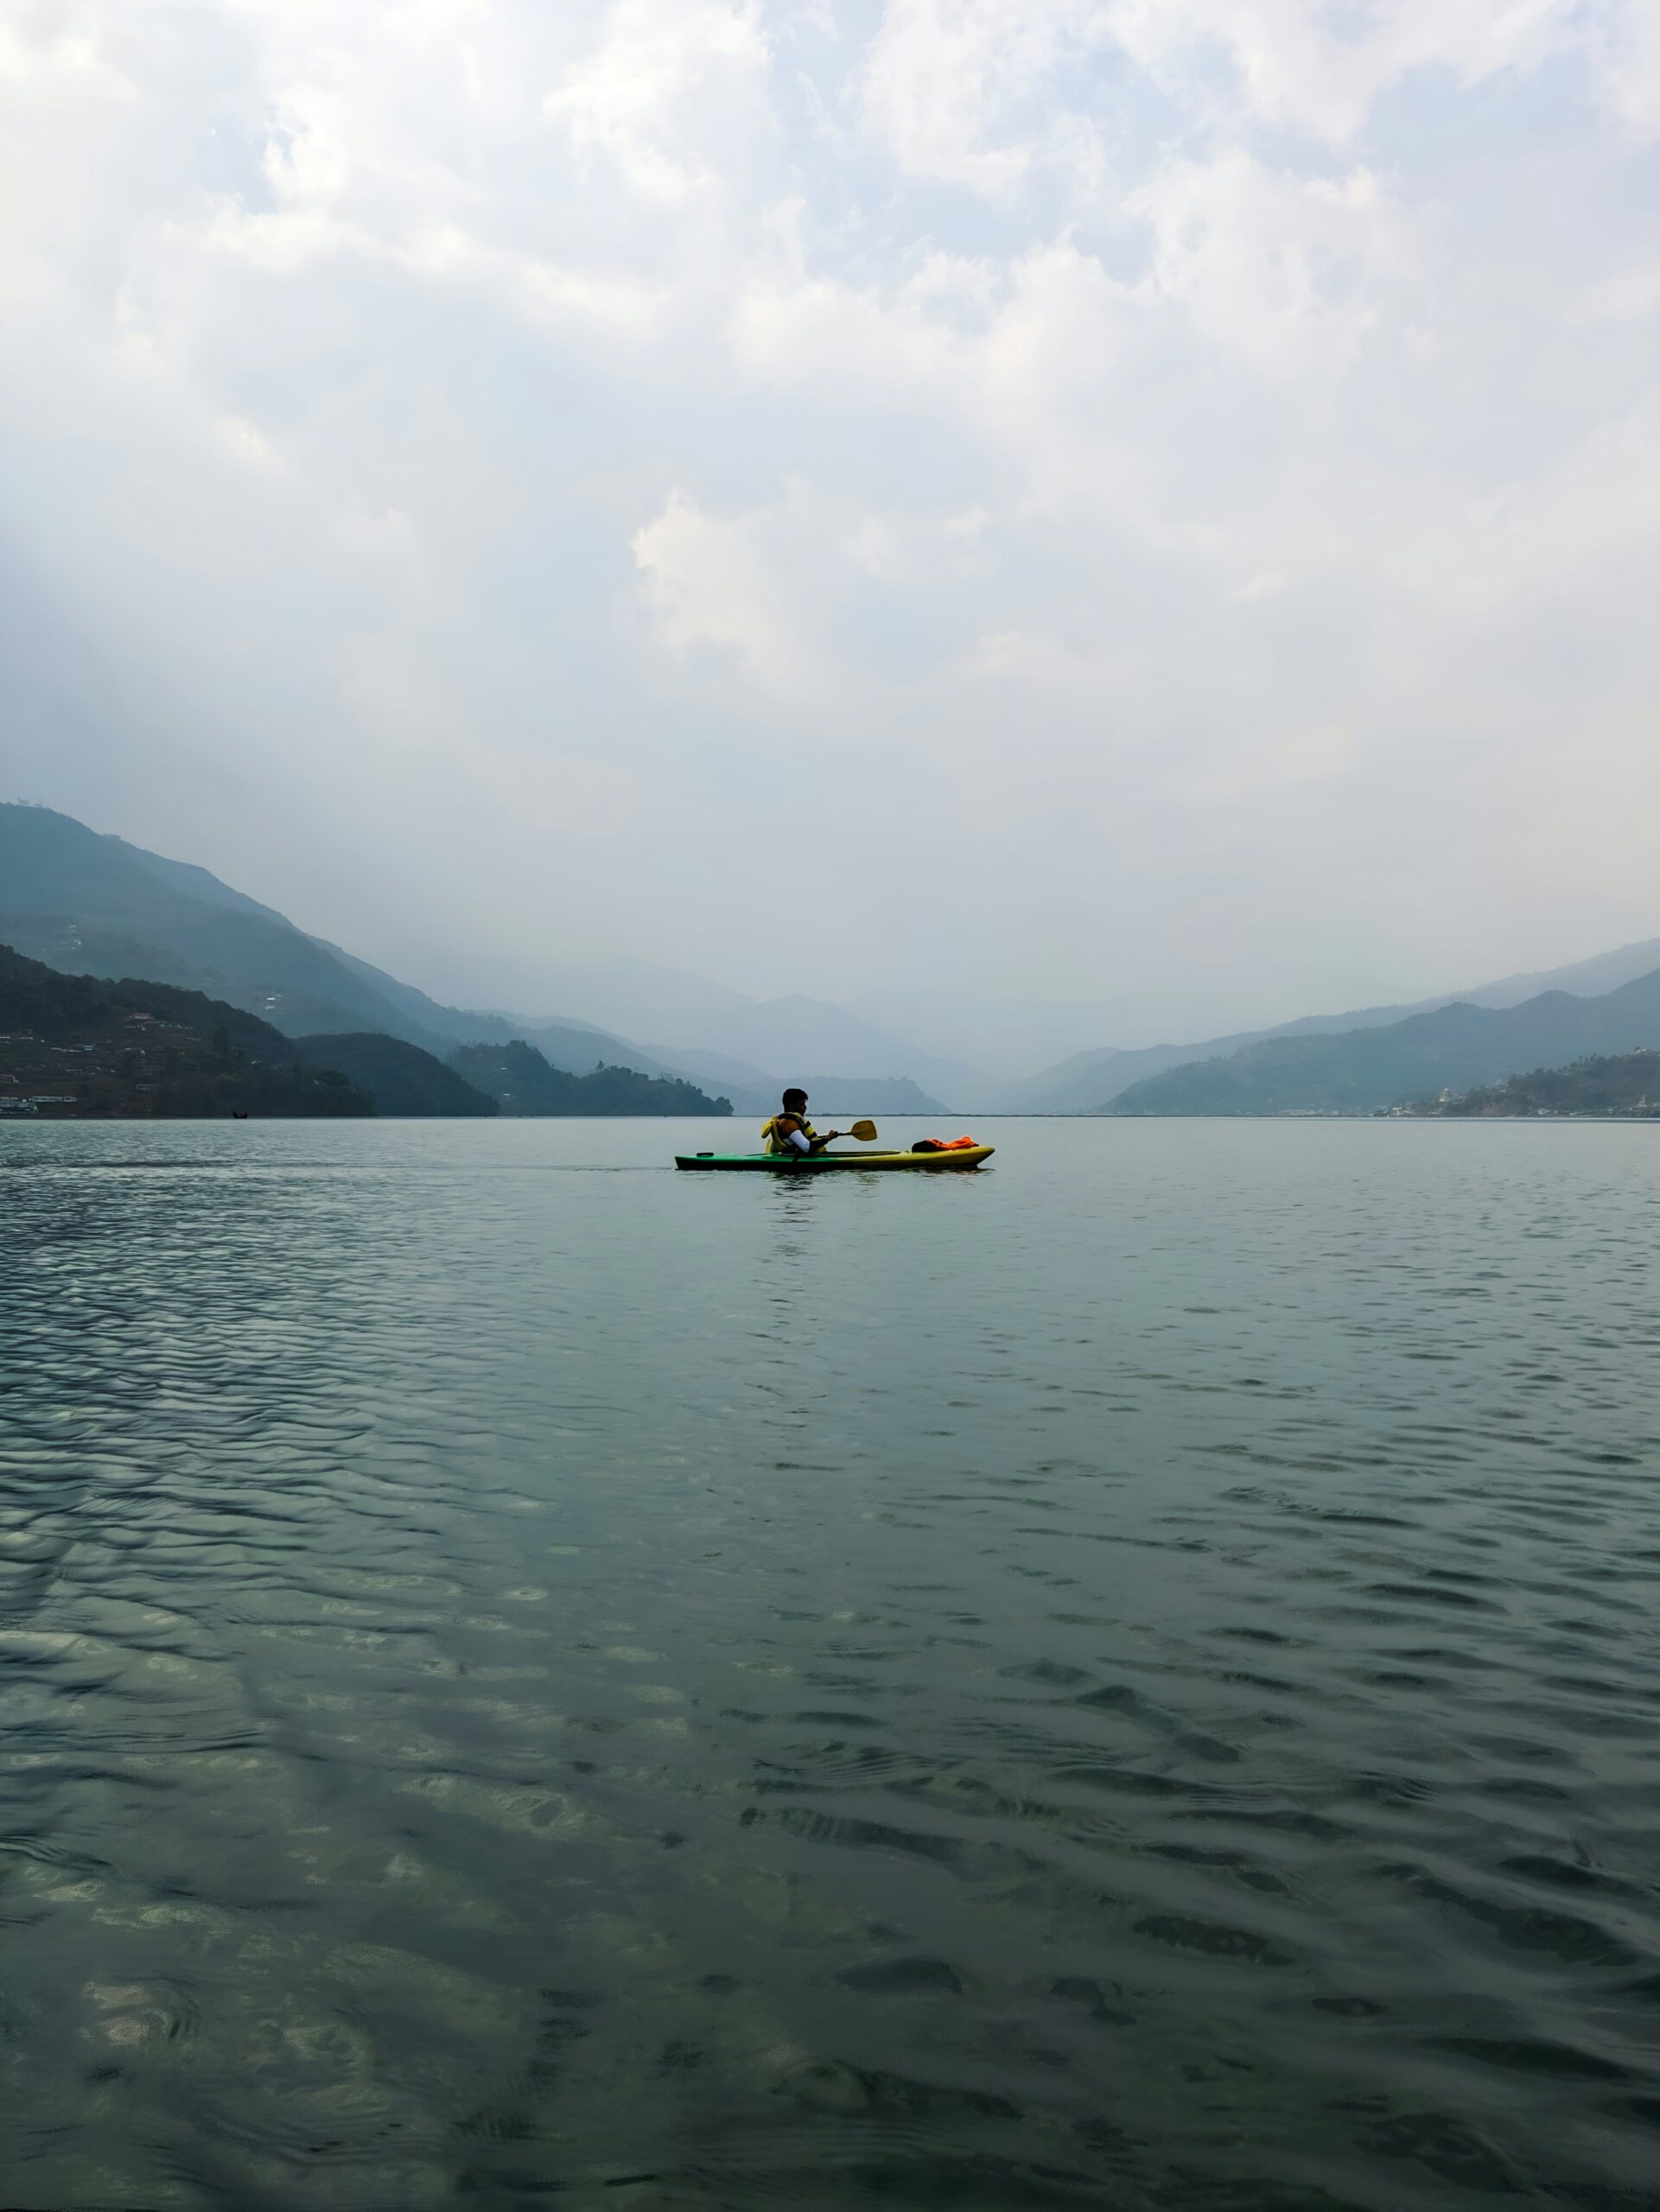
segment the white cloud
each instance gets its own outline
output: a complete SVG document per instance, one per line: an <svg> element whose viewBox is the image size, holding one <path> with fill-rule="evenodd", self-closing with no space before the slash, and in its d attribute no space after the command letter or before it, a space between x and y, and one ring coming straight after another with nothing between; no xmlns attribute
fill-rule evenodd
<svg viewBox="0 0 1660 2212"><path fill-rule="evenodd" d="M1229 105L1236 118L1294 126L1332 144L1344 145L1363 128L1375 100L1418 72L1441 69L1472 85L1502 73L1530 71L1581 29L1585 13L1576 0L1398 0L1371 9L1358 24L1341 19L1323 0L1231 0L1220 8L1211 0L1109 0L1104 11L1115 39L1140 66L1177 94L1204 99L1205 66L1214 54L1225 56L1236 75Z"/></svg>
<svg viewBox="0 0 1660 2212"><path fill-rule="evenodd" d="M743 911L762 838L708 798L716 785L805 824L805 874L830 888L894 867L895 821L741 769L823 741L868 745L895 786L950 794L901 813L907 877L949 926L972 880L1008 970L1048 971L1147 912L1150 870L1201 932L1241 893L1367 912L1388 873L1378 824L1430 816L1394 864L1472 886L1444 968L1479 973L1480 930L1536 927L1511 859L1564 830L1549 924L1634 936L1655 926L1632 836L1601 867L1593 798L1561 804L1563 752L1627 766L1652 688L1656 409L1641 324L1660 292L1638 222L1659 73L1650 10L1620 0L896 0L863 12L760 0L195 0L186 38L166 10L70 4L0 22L0 180L8 198L0 385L15 556L111 679L132 805L150 805L153 730L198 764L232 758L250 803L216 816L200 853L235 875L238 838L288 793L304 823L340 779L409 844L411 880L441 880L458 814L502 889L502 925L532 936L607 912L619 861L646 856L690 957L720 957L721 910ZM1301 957L1267 919L1240 935L1265 963ZM1216 860L1247 815L1256 849Z"/></svg>
<svg viewBox="0 0 1660 2212"><path fill-rule="evenodd" d="M939 518L870 511L861 513L841 534L841 550L852 569L881 584L900 588L937 582L944 575L958 576L983 573L990 557L988 540L993 519L986 507L976 505Z"/></svg>
<svg viewBox="0 0 1660 2212"><path fill-rule="evenodd" d="M1591 322L1619 322L1642 320L1660 311L1660 258L1633 266L1585 289L1571 302L1568 311L1574 321Z"/></svg>
<svg viewBox="0 0 1660 2212"><path fill-rule="evenodd" d="M853 395L931 396L952 372L967 348L963 326L983 313L996 280L989 266L960 257L932 253L897 283L857 285L808 268L798 251L758 261L743 276L733 303L728 334L735 364L742 374L773 384L838 388Z"/></svg>
<svg viewBox="0 0 1660 2212"><path fill-rule="evenodd" d="M761 514L727 518L708 513L684 492L675 491L655 518L635 533L630 544L655 637L671 652L685 656L705 649L732 655L745 676L764 691L791 692L810 683L817 662L808 636L767 547L773 518Z"/></svg>
<svg viewBox="0 0 1660 2212"><path fill-rule="evenodd" d="M890 0L861 71L863 111L868 130L906 174L963 186L992 198L1005 196L1022 184L1035 162L1058 156L1086 159L1091 137L1086 120L1053 99L1057 74L1089 41L1100 12L1089 0Z"/></svg>
<svg viewBox="0 0 1660 2212"><path fill-rule="evenodd" d="M795 479L778 500L747 510L715 513L680 489L631 538L638 598L654 645L673 658L713 654L757 695L790 699L817 721L845 711L855 696L869 701L879 678L855 644L860 605L951 591L990 574L995 563L994 517L983 506L945 511L871 505L805 479Z"/></svg>
<svg viewBox="0 0 1660 2212"><path fill-rule="evenodd" d="M1267 601L1282 596L1289 588L1288 580L1283 575L1269 570L1262 570L1251 576L1229 595L1236 601L1246 604Z"/></svg>
<svg viewBox="0 0 1660 2212"><path fill-rule="evenodd" d="M1109 649L1098 642L1082 642L1036 629L1011 629L989 632L979 639L960 664L959 676L969 684L988 683L1054 700L1065 700L1085 710L1104 711L1132 703L1150 671L1148 658L1132 645Z"/></svg>
<svg viewBox="0 0 1660 2212"><path fill-rule="evenodd" d="M267 474L280 475L285 472L284 458L256 424L244 417L230 415L219 416L213 424L213 434L221 448L243 467Z"/></svg>
<svg viewBox="0 0 1660 2212"><path fill-rule="evenodd" d="M1167 163L1129 203L1153 231L1150 286L1185 309L1202 334L1243 358L1264 375L1288 378L1346 366L1383 312L1384 286L1409 274L1415 258L1411 229L1402 210L1376 176L1362 168L1337 181L1276 173L1244 151L1234 148L1209 161L1175 160Z"/></svg>
<svg viewBox="0 0 1660 2212"><path fill-rule="evenodd" d="M678 203L716 181L734 129L754 128L770 57L755 8L722 3L722 0L617 0L601 43L583 60L569 67L544 101L544 112L584 159L598 155L613 164L631 191L647 202Z"/></svg>
<svg viewBox="0 0 1660 2212"><path fill-rule="evenodd" d="M933 253L894 283L859 286L808 272L797 259L759 264L749 272L728 330L734 359L745 377L777 389L802 389L821 398L852 397L944 417L1014 459L1022 474L1024 497L1040 503L1066 503L1087 478L1099 486L1110 477L1111 497L1123 488L1123 453L1101 421L1108 382L1130 337L1137 304L1133 289L1110 276L1098 258L1063 240L1034 247L1001 265Z"/></svg>
<svg viewBox="0 0 1660 2212"><path fill-rule="evenodd" d="M1606 105L1634 138L1649 139L1660 136L1660 11L1651 0L1612 0L1612 3L1593 12L1599 83Z"/></svg>
<svg viewBox="0 0 1660 2212"><path fill-rule="evenodd" d="M85 6L60 10L46 22L40 35L30 37L21 22L0 22L0 83L9 94L21 93L32 100L61 95L131 102L141 97L137 86L114 63L92 10Z"/></svg>

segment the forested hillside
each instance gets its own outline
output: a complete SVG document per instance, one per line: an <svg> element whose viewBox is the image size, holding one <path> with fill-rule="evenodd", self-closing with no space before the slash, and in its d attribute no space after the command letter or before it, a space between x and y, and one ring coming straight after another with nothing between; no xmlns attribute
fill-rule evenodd
<svg viewBox="0 0 1660 2212"><path fill-rule="evenodd" d="M338 1070L372 1096L378 1115L394 1117L490 1116L499 1111L496 1100L480 1092L436 1055L399 1039L376 1033L326 1033L296 1039L297 1052L310 1065Z"/></svg>
<svg viewBox="0 0 1660 2212"><path fill-rule="evenodd" d="M65 976L3 945L0 948L0 1110L51 1117L181 1118L226 1116L361 1116L373 1113L373 1100L341 1072L299 1062L290 1041L254 1015L197 992L159 983Z"/></svg>
<svg viewBox="0 0 1660 2212"><path fill-rule="evenodd" d="M604 1066L586 1076L576 1076L551 1066L542 1053L521 1039L504 1045L471 1045L460 1047L449 1056L448 1065L477 1090L485 1092L509 1116L728 1116L732 1110L729 1100L710 1097L689 1082L646 1076L626 1068Z"/></svg>
<svg viewBox="0 0 1660 2212"><path fill-rule="evenodd" d="M1596 1116L1660 1117L1660 1050L1646 1049L1625 1055L1590 1055L1562 1067L1537 1069L1514 1076L1501 1084L1480 1087L1453 1097L1421 1100L1402 1112L1436 1117L1495 1117L1524 1116Z"/></svg>

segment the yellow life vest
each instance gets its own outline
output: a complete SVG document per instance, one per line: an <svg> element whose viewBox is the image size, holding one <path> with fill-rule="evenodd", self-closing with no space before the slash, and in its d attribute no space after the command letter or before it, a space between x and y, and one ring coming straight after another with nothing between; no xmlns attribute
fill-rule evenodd
<svg viewBox="0 0 1660 2212"><path fill-rule="evenodd" d="M805 1116L793 1116L781 1112L769 1119L763 1126L760 1133L768 1154L777 1155L796 1148L788 1147L778 1133L778 1125L780 1121L792 1119L798 1121L800 1128L811 1141L816 1139L817 1132Z"/></svg>

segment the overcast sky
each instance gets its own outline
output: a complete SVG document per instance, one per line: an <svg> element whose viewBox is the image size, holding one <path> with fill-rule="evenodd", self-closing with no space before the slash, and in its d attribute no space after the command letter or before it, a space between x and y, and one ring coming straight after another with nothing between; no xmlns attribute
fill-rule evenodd
<svg viewBox="0 0 1660 2212"><path fill-rule="evenodd" d="M491 955L664 958L747 988L854 992L892 971L1114 1007L1117 1041L1430 991L1660 932L1656 670L1660 12L1647 0L0 0L5 215L0 294L7 676L4 785L215 872L415 981L487 996Z"/></svg>

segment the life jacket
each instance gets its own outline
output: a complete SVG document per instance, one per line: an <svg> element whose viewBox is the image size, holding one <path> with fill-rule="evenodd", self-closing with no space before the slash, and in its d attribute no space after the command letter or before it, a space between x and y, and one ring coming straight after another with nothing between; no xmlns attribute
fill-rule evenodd
<svg viewBox="0 0 1660 2212"><path fill-rule="evenodd" d="M796 1116L781 1112L769 1119L763 1126L760 1133L768 1154L777 1155L797 1148L787 1146L777 1131L780 1121L792 1120L798 1122L801 1130L811 1142L816 1137L817 1132L805 1116Z"/></svg>

